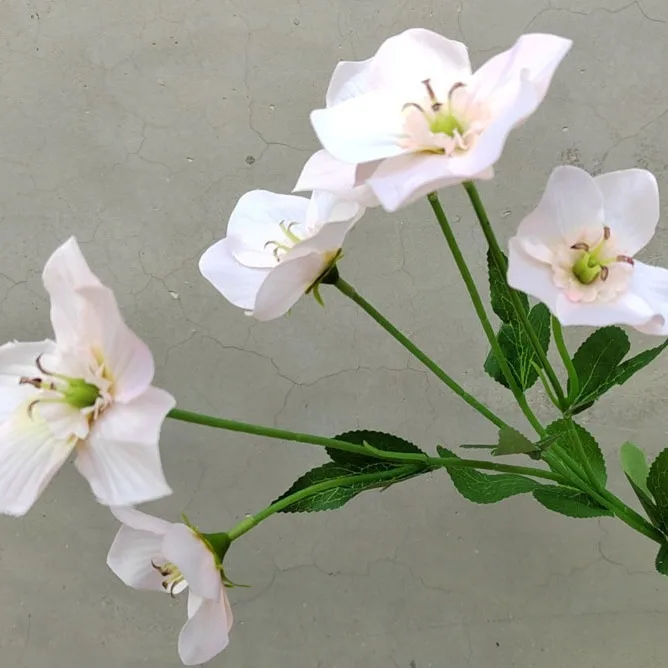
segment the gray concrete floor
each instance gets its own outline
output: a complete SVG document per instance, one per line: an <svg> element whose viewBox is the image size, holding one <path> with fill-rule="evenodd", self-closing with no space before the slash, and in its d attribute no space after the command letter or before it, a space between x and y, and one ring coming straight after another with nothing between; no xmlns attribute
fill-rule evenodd
<svg viewBox="0 0 668 668"><path fill-rule="evenodd" d="M368 58L385 38L411 26L429 27L469 43L475 65L513 42L522 31L551 31L575 40L542 109L510 141L494 181L482 189L504 239L537 201L551 168L564 161L595 171L640 165L657 173L665 198L668 145L668 6L664 0L413 0L238 0L3 0L0 11L0 339L37 339L49 334L48 311L39 271L51 251L70 234L76 233L93 268L115 290L130 324L152 346L159 369L157 383L173 392L182 407L326 434L359 427L388 429L428 447L489 439L492 431L444 390L361 313L327 290L325 310L304 298L289 317L267 324L254 323L224 301L197 273L198 256L211 241L224 233L227 215L242 192L257 187L289 192L305 159L317 147L307 114L320 103L336 60ZM443 474L363 496L338 513L274 518L236 545L229 558L229 576L252 587L231 592L236 619L230 648L211 665L233 668L364 668L665 667L668 583L653 572L653 546L614 521L566 520L521 497L484 509L461 501ZM107 511L93 502L84 480L67 466L25 520L0 519L0 651L2 665L31 668L177 666L176 639L186 602L126 590L104 564L117 525ZM459 280L424 204L391 216L371 211L354 232L341 267L347 278L483 399L521 424L508 398L480 369L486 350ZM161 448L174 495L148 509L175 520L183 509L206 530L222 530L282 492L297 474L323 459L320 451L169 423ZM614 487L626 493L616 465L616 448L630 437L653 453L666 446L668 356L642 377L611 393L584 419L606 450ZM484 246L459 189L443 196L481 285L485 287ZM662 227L645 258L666 265L668 227ZM534 400L547 417L548 410L538 392ZM569 332L574 343L586 332Z"/></svg>

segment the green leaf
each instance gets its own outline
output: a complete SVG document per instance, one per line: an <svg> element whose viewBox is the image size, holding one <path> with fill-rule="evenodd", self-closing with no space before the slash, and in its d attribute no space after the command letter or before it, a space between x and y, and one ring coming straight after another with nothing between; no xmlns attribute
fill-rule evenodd
<svg viewBox="0 0 668 668"><path fill-rule="evenodd" d="M516 454L524 454L537 451L538 447L534 444L525 436L520 432L508 426L504 426L499 429L499 443L491 453L496 456Z"/></svg>
<svg viewBox="0 0 668 668"><path fill-rule="evenodd" d="M538 372L534 365L540 366L540 361L533 348L531 341L517 321L510 324L502 324L497 337L501 350L509 365L516 381L522 390L526 390L533 386L538 378ZM528 317L536 333L543 350L547 352L550 339L550 312L544 304L536 304L529 313ZM494 352L490 351L484 365L484 369L490 376L505 387L509 387L506 379L499 365Z"/></svg>
<svg viewBox="0 0 668 668"><path fill-rule="evenodd" d="M554 422L547 427L548 436L554 436L558 437L556 443L563 448L574 458L579 460L579 449L572 430L569 424L572 423L578 435L586 456L590 463L592 468L598 479L604 487L607 482L607 475L605 462L603 454L594 437L586 430L578 424L567 418L563 418Z"/></svg>
<svg viewBox="0 0 668 668"><path fill-rule="evenodd" d="M448 468L447 471L455 487L464 498L475 503L484 504L494 503L515 495L532 492L542 486L538 483L521 475L513 474L495 474L491 475L482 473L474 469L464 468ZM457 457L454 453L441 446L436 446L440 457Z"/></svg>
<svg viewBox="0 0 668 668"><path fill-rule="evenodd" d="M280 512L288 513L303 512L312 512L336 509L342 506L354 497L363 491L380 487L385 487L395 482L391 478L380 481L370 481L352 482L316 493L293 504ZM347 464L341 464L334 462L330 462L311 470L296 480L294 484L282 495L276 501L282 499L299 491L333 479L384 472L397 467L388 462L379 462L365 465Z"/></svg>
<svg viewBox="0 0 668 668"><path fill-rule="evenodd" d="M547 508L555 512L574 518L589 518L607 516L613 515L609 510L601 506L585 494L577 490L565 487L555 486L542 486L541 488L534 490L533 494L537 501Z"/></svg>
<svg viewBox="0 0 668 668"><path fill-rule="evenodd" d="M646 350L623 362L622 361L630 349L628 338L624 331L618 327L605 327L596 331L583 343L572 359L580 381L580 390L571 410L575 414L586 410L603 394L616 385L621 385L630 379L633 375L656 359L668 345L668 339L655 348Z"/></svg>
<svg viewBox="0 0 668 668"><path fill-rule="evenodd" d="M664 575L668 575L668 544L664 543L660 548L655 561L656 568L658 572Z"/></svg>
<svg viewBox="0 0 668 668"><path fill-rule="evenodd" d="M657 514L660 526L664 530L668 529L668 449L664 449L654 461L650 468L647 480L647 487L654 499L656 506Z"/></svg>
<svg viewBox="0 0 668 668"><path fill-rule="evenodd" d="M506 276L498 269L492 255L488 249L487 258L489 283L490 287L490 297L493 310L503 323L510 323L516 320L514 307L510 295L511 288L507 284ZM516 291L526 312L529 308L529 301L527 295ZM504 258L507 266L507 259L504 254Z"/></svg>
<svg viewBox="0 0 668 668"><path fill-rule="evenodd" d="M347 432L337 435L335 439L362 446L366 443L379 450L390 452L425 454L422 450L412 443L406 440L394 435L376 431L361 430ZM338 463L363 465L379 461L371 453L368 457L332 448L326 448L327 453L333 461Z"/></svg>
<svg viewBox="0 0 668 668"><path fill-rule="evenodd" d="M620 453L620 461L622 469L628 478L644 495L649 501L653 501L647 485L647 480L649 473L649 466L644 452L636 445L630 442L626 442L621 446Z"/></svg>

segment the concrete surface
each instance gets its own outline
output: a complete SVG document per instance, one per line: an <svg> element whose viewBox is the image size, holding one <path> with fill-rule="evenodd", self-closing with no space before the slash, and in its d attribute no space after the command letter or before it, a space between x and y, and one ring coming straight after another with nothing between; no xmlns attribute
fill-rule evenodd
<svg viewBox="0 0 668 668"><path fill-rule="evenodd" d="M536 201L553 166L564 161L598 171L639 165L653 170L665 185L668 145L668 6L664 0L486 0L281 0L2 0L0 12L0 339L39 338L49 334L48 310L40 280L41 265L58 243L74 232L96 272L115 289L130 324L151 344L159 367L158 384L172 391L184 407L326 434L359 427L386 428L428 447L489 439L493 433L340 296L325 290L326 310L305 298L288 318L257 325L221 299L197 273L197 259L206 246L224 232L227 217L239 195L255 186L287 192L316 143L306 115L320 103L336 60L368 57L385 38L408 27L425 26L468 42L476 65L526 31L553 31L576 41L540 111L509 143L495 180L482 190L505 238ZM237 545L229 558L228 575L253 587L231 592L236 620L229 649L211 665L232 668L452 668L665 667L668 584L652 571L653 547L616 522L568 521L521 497L487 509L466 504L455 494L445 474L361 497L338 513L274 518ZM186 603L125 589L103 562L117 525L69 465L25 520L0 519L0 654L2 667L177 667L176 639ZM371 211L353 236L341 268L345 276L483 399L520 422L505 393L480 370L486 349L459 280L425 206L419 204L394 216ZM317 450L169 423L161 448L174 495L150 509L175 520L184 509L203 529L222 530L282 492L295 476L324 458ZM668 357L661 358L644 377L612 392L584 421L604 443L616 489L625 491L616 466L616 448L630 437L653 453L666 446ZM458 189L443 198L484 287L484 245ZM666 264L668 227L662 227L646 257Z"/></svg>

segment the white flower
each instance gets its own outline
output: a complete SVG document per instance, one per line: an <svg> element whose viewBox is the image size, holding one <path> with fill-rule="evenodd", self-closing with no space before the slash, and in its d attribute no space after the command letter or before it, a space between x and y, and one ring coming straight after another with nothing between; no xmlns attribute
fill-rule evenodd
<svg viewBox="0 0 668 668"><path fill-rule="evenodd" d="M242 196L230 217L226 237L209 248L200 259L200 271L231 303L246 310L257 319L263 321L274 319L286 313L302 295L308 292L331 267L339 256L344 239L348 231L364 212L364 207L355 202L341 200L329 193L315 192L310 200L299 196L278 194L256 189Z"/></svg>
<svg viewBox="0 0 668 668"><path fill-rule="evenodd" d="M223 583L218 560L211 548L195 531L183 524L174 524L127 507L111 509L123 524L110 549L107 559L108 566L125 584L135 589L166 592L174 596L188 589L189 593L187 609L188 618L179 635L178 649L181 660L185 665L197 665L209 661L228 645L233 616Z"/></svg>
<svg viewBox="0 0 668 668"><path fill-rule="evenodd" d="M562 324L601 326L626 323L646 333L668 334L668 270L644 264L633 258L652 239L659 217L659 198L656 180L650 172L638 169L613 172L594 177L577 167L563 166L553 170L539 206L521 222L516 236L509 241L508 281L511 286L535 297L546 304Z"/></svg>
<svg viewBox="0 0 668 668"><path fill-rule="evenodd" d="M99 502L109 505L133 504L162 497L171 493L163 474L158 447L160 429L165 416L175 403L171 395L151 385L155 364L149 349L123 322L113 294L90 271L75 239L71 238L56 250L45 266L42 279L51 299L51 318L56 341L6 344L0 348L0 512L15 515L25 514L72 451L76 451L75 465L88 480Z"/></svg>
<svg viewBox="0 0 668 668"><path fill-rule="evenodd" d="M312 112L311 122L324 148L336 159L362 167L356 174L355 184L367 181L386 210L393 211L437 189L470 180L492 178L494 165L501 155L508 134L535 111L545 96L555 70L571 46L571 41L553 35L531 34L522 36L511 49L494 57L473 74L465 46L428 30L412 29L388 39L372 59L359 63L343 62L336 68L330 85L327 108Z"/></svg>

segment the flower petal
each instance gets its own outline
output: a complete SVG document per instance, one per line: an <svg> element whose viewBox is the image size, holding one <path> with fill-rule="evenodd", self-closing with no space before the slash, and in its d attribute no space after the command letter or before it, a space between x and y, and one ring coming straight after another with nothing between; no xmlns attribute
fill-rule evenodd
<svg viewBox="0 0 668 668"><path fill-rule="evenodd" d="M660 213L658 185L656 179L650 172L640 169L629 169L599 175L594 180L603 195L605 215L605 224L611 228L624 252L631 257L648 244L655 232Z"/></svg>
<svg viewBox="0 0 668 668"><path fill-rule="evenodd" d="M351 164L340 161L323 149L311 156L303 168L296 185L293 191L311 191L322 190L330 192L344 199L358 202L362 205L368 207L378 206L379 202L368 186L356 184L357 170L356 165Z"/></svg>
<svg viewBox="0 0 668 668"><path fill-rule="evenodd" d="M509 285L513 288L519 290L536 298L547 306L553 314L556 310L560 292L552 279L552 270L550 266L538 261L526 253L522 248L521 241L518 237L514 237L509 240L508 273L507 277Z"/></svg>
<svg viewBox="0 0 668 668"><path fill-rule="evenodd" d="M166 560L176 565L188 583L191 592L203 598L213 600L219 600L222 583L221 574L217 567L214 555L199 537L188 527L183 524L173 524L165 534L162 545L162 552Z"/></svg>
<svg viewBox="0 0 668 668"><path fill-rule="evenodd" d="M471 74L471 67L466 46L432 31L424 29L410 29L386 40L378 50L369 67L369 78L372 87L383 87L405 91L409 96L414 91L423 98L425 91L423 81L430 80L434 90L442 90L445 94L453 84L469 78ZM410 97L403 102L412 101Z"/></svg>
<svg viewBox="0 0 668 668"><path fill-rule="evenodd" d="M124 525L132 529L142 532L146 532L158 535L163 536L172 525L172 523L157 517L148 514L138 510L130 506L112 506L109 509L116 518Z"/></svg>
<svg viewBox="0 0 668 668"><path fill-rule="evenodd" d="M345 162L357 164L400 155L410 151L401 145L404 134L404 122L402 107L406 100L393 93L374 91L353 98L329 108L316 110L311 113L311 122L315 132L324 148L336 158Z"/></svg>
<svg viewBox="0 0 668 668"><path fill-rule="evenodd" d="M309 203L308 199L300 196L279 194L264 190L254 190L244 194L239 200L230 217L227 230L227 237L237 237L247 249L263 252L271 258L271 253L266 251L266 244L271 241L282 240L284 235L279 226L282 221L287 225L294 222L303 223Z"/></svg>
<svg viewBox="0 0 668 668"><path fill-rule="evenodd" d="M572 232L604 225L604 206L603 197L594 179L585 170L572 166L561 166L554 169L549 179L543 196L537 208L522 221L518 229L518 236L534 237L552 247L555 241L567 239Z"/></svg>
<svg viewBox="0 0 668 668"><path fill-rule="evenodd" d="M532 114L544 98L556 69L572 45L572 41L558 36L547 34L525 34L518 39L512 48L493 57L474 73L470 88L477 100L485 100L496 111L510 103L516 94L515 88L521 77L525 79L531 84L533 92L533 104L527 115Z"/></svg>
<svg viewBox="0 0 668 668"><path fill-rule="evenodd" d="M97 420L87 441L79 449L75 464L80 472L87 478L95 495L102 504L114 506L133 505L164 497L172 492L164 477L158 445L160 428L166 414L174 404L173 398L167 393L156 388L151 388L143 396L126 405L115 404Z"/></svg>
<svg viewBox="0 0 668 668"><path fill-rule="evenodd" d="M19 381L22 377L31 378L40 374L36 366L36 359L42 355L46 365L50 357L55 354L56 347L53 341L46 340L39 342L13 342L7 343L0 347L0 421L6 420L16 409L20 405L28 401L38 390L32 386L27 384L20 385Z"/></svg>
<svg viewBox="0 0 668 668"><path fill-rule="evenodd" d="M206 663L227 647L229 640L229 632L232 622L232 616L224 589L219 600L204 600L191 593L188 604L189 618L179 634L178 648L181 661L188 666L193 666Z"/></svg>
<svg viewBox="0 0 668 668"><path fill-rule="evenodd" d="M255 268L244 266L233 257L232 250L237 240L228 237L214 244L206 250L200 259L199 268L202 275L232 304L246 310L252 310L255 305L257 294L262 284L271 270L270 268Z"/></svg>
<svg viewBox="0 0 668 668"><path fill-rule="evenodd" d="M360 219L364 213L365 208L356 202L343 199L330 192L322 191L314 191L312 195L306 217L305 226L308 230L314 232L320 228L325 224L339 222L348 222L352 225Z"/></svg>
<svg viewBox="0 0 668 668"><path fill-rule="evenodd" d="M616 299L610 302L595 302L587 303L570 301L565 294L560 293L556 311L552 312L564 326L573 326L580 325L597 327L613 325L628 325L635 326L642 325L648 322L653 314L647 303L640 296L628 291L623 293Z"/></svg>
<svg viewBox="0 0 668 668"><path fill-rule="evenodd" d="M126 585L136 589L156 591L165 591L162 585L163 578L153 563L162 563L162 535L134 529L124 525L118 532L113 542L107 557L107 565Z"/></svg>
<svg viewBox="0 0 668 668"><path fill-rule="evenodd" d="M104 287L84 287L76 290L84 298L85 303L78 326L81 345L101 356L108 371L113 376L113 389L115 401L123 403L131 401L145 392L150 385L154 374L154 362L150 349L124 322L112 291Z"/></svg>
<svg viewBox="0 0 668 668"><path fill-rule="evenodd" d="M633 293L646 302L654 315L649 321L635 328L646 334L666 336L668 333L668 270L664 268L651 266L641 262L635 261L629 288Z"/></svg>
<svg viewBox="0 0 668 668"><path fill-rule="evenodd" d="M372 59L368 59L364 61L342 61L338 63L331 78L326 95L326 106L330 107L364 93L369 92L370 88L368 78L368 72Z"/></svg>
<svg viewBox="0 0 668 668"><path fill-rule="evenodd" d="M0 425L0 513L21 516L29 510L56 473L64 463L72 450L73 445L55 438L44 421L35 416L31 418L28 413L28 404L16 409L14 414Z"/></svg>

